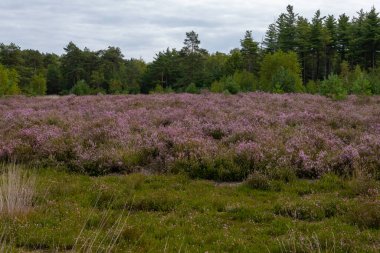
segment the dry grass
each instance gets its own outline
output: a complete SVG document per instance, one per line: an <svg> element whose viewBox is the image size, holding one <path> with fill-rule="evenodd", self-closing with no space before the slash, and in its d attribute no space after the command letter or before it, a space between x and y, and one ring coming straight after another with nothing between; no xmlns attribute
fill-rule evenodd
<svg viewBox="0 0 380 253"><path fill-rule="evenodd" d="M0 167L1 174L0 177L0 214L4 215L13 216L27 213L31 209L33 200L35 193L35 177L29 173L21 169L14 165L8 166L3 166Z"/></svg>

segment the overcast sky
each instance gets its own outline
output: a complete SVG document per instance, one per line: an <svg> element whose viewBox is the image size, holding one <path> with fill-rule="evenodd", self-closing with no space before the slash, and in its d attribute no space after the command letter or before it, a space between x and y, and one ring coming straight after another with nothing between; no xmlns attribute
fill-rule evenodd
<svg viewBox="0 0 380 253"><path fill-rule="evenodd" d="M81 48L86 46L92 50L104 49L110 46L119 46L126 58L142 58L150 62L157 52L168 48L181 48L185 36L185 32L194 30L199 34L202 46L211 52L218 51L227 52L231 49L239 46L239 40L243 37L245 30L253 30L254 37L257 41L261 41L269 24L274 22L280 13L285 11L287 4L292 4L296 12L306 17L310 18L317 9L321 10L323 15L332 14L338 15L344 13L351 16L361 9L368 10L375 4L375 0L317 0L307 1L295 0L291 1L271 0L127 0L0 0L0 41L7 44L13 42L25 49L29 48L47 52L63 53L63 48L71 40Z"/></svg>

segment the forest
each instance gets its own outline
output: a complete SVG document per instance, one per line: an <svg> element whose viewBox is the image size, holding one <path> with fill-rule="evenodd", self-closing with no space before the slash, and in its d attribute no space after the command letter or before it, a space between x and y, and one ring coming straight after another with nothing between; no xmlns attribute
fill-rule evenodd
<svg viewBox="0 0 380 253"><path fill-rule="evenodd" d="M262 42L254 41L252 31L246 31L240 42L240 46L227 53L218 52L210 53L202 47L199 35L195 31L187 32L182 49L169 48L156 54L153 61L148 63L141 59L126 59L120 48L111 46L104 50L92 51L87 48L81 49L71 41L64 49L64 53L60 56L53 53L44 53L30 49L22 49L15 44L0 44L0 95L14 95L18 94L35 95L55 94L59 95L74 94L78 95L101 94L123 94L180 92L197 93L206 90L235 94L239 92L262 91L276 93L302 93L321 94L337 99L343 98L350 94L380 94L380 17L374 6L370 11L360 10L353 18L343 14L338 17L331 15L325 16L318 10L310 20L295 12L293 6L288 5L284 13L280 14L276 22L270 25Z"/></svg>

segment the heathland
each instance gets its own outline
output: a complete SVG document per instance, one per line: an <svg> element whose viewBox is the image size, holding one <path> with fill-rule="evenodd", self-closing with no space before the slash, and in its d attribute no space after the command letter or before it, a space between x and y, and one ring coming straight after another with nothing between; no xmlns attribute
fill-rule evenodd
<svg viewBox="0 0 380 253"><path fill-rule="evenodd" d="M198 95L188 94L124 95L119 96L5 97L0 100L0 159L1 165L0 194L0 252L14 251L19 252L158 252L378 252L380 248L380 98L376 96L350 96L344 100L338 101L322 96L302 94L243 93L236 95L204 93Z"/></svg>

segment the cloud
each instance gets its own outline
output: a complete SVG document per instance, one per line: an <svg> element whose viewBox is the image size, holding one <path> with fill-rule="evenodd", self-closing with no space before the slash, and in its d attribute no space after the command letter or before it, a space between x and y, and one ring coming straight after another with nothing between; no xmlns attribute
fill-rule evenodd
<svg viewBox="0 0 380 253"><path fill-rule="evenodd" d="M164 50L168 47L181 48L185 32L193 30L199 33L202 42L202 46L212 52L218 51L227 52L231 49L239 46L239 41L243 35L245 30L253 30L254 36L257 41L261 41L269 24L275 21L278 15L285 10L287 4L294 5L295 11L310 19L317 9L321 9L323 15L332 14L337 15L345 13L351 16L362 8L368 10L374 5L374 1L338 1L316 0L311 2L298 0L289 1L275 0L260 1L240 0L231 1L225 0L96 0L89 1L79 0L1 0L0 5L0 41L6 43L14 42L24 48L31 48L46 52L63 53L63 47L71 40L80 47L87 47L93 50L97 50L113 46L119 46L126 57L143 58L150 61L158 51Z"/></svg>

